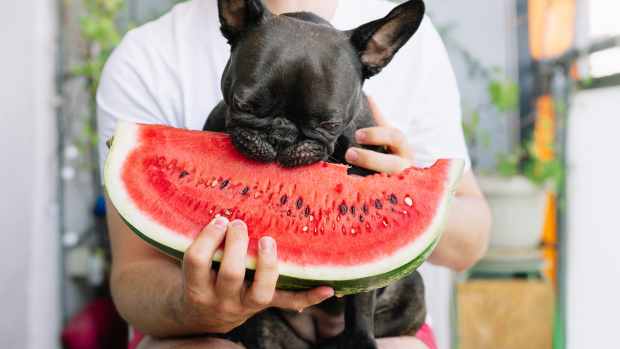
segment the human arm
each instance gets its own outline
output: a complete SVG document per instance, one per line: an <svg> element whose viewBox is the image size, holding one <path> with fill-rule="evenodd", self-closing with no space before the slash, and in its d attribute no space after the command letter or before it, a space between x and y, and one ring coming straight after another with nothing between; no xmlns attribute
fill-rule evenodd
<svg viewBox="0 0 620 349"><path fill-rule="evenodd" d="M414 337L391 337L389 338L381 338L377 340L377 344L379 349L429 349L423 342L418 339Z"/></svg>
<svg viewBox="0 0 620 349"><path fill-rule="evenodd" d="M468 170L462 177L448 213L443 235L439 244L429 259L431 263L447 267L453 270L461 272L470 268L484 256L488 247L491 223L491 215L488 205L472 171Z"/></svg>

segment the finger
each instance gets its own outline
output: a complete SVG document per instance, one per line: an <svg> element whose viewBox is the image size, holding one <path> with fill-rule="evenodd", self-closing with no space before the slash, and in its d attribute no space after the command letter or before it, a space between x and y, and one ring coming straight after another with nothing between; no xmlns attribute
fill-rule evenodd
<svg viewBox="0 0 620 349"><path fill-rule="evenodd" d="M271 305L278 308L301 311L309 307L320 303L329 298L334 296L334 289L327 287L320 287L318 288L304 292L276 291L274 298Z"/></svg>
<svg viewBox="0 0 620 349"><path fill-rule="evenodd" d="M387 146L390 150L392 154L398 155L403 157L410 158L412 154L411 149L404 134L398 129L390 127L373 127L362 129L357 131L355 136L358 143L368 145Z"/></svg>
<svg viewBox="0 0 620 349"><path fill-rule="evenodd" d="M228 223L228 219L224 217L218 217L211 222L197 237L185 253L183 263L183 269L187 285L192 289L205 291L212 289L211 285L214 280L212 277L212 263L213 257L224 238Z"/></svg>
<svg viewBox="0 0 620 349"><path fill-rule="evenodd" d="M346 154L346 159L350 164L377 172L391 174L400 172L412 166L411 161L408 160L400 156L380 153L364 149L356 148L350 148Z"/></svg>
<svg viewBox="0 0 620 349"><path fill-rule="evenodd" d="M219 299L227 299L238 303L242 300L240 297L245 275L245 262L247 254L249 239L246 225L242 221L236 220L229 224L226 236L224 252L216 283L216 292Z"/></svg>
<svg viewBox="0 0 620 349"><path fill-rule="evenodd" d="M244 304L249 307L255 309L263 309L270 305L273 299L277 282L279 276L278 272L277 249L276 243L274 239L270 237L263 237L259 242L257 265L253 283L251 287L245 295Z"/></svg>
<svg viewBox="0 0 620 349"><path fill-rule="evenodd" d="M369 96L367 97L370 110L377 125L385 127L389 126L388 122L383 115L379 107L375 101L372 97Z"/></svg>

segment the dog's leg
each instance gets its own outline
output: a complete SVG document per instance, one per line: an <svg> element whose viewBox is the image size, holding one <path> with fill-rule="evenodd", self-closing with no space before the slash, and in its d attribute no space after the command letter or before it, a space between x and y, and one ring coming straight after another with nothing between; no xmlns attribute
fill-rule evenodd
<svg viewBox="0 0 620 349"><path fill-rule="evenodd" d="M416 271L409 276L396 282L385 288L377 298L375 316L375 334L376 338L401 336L417 332L425 322L426 318L425 290L423 280L420 274Z"/></svg>
<svg viewBox="0 0 620 349"><path fill-rule="evenodd" d="M370 292L349 296L346 298L345 323L345 329L344 334L346 346L341 346L341 349L347 348L366 349L376 349L376 342L374 336L374 316L376 304L376 290Z"/></svg>
<svg viewBox="0 0 620 349"><path fill-rule="evenodd" d="M374 335L374 319L376 296L376 291L348 296L346 297L345 316L345 328L342 334L317 345L317 348L324 349L376 349L377 345Z"/></svg>

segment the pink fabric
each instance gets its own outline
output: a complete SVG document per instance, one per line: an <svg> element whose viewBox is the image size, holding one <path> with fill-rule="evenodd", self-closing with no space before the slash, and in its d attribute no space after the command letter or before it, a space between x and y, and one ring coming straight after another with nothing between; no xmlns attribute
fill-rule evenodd
<svg viewBox="0 0 620 349"><path fill-rule="evenodd" d="M61 333L61 337L63 348L70 349L99 349L118 348L123 346L127 341L128 336L126 323L118 313L111 299L105 297L103 298L98 298L89 303L79 312L71 318Z"/></svg>
<svg viewBox="0 0 620 349"><path fill-rule="evenodd" d="M430 349L438 349L435 336L432 329L428 324L424 324L415 336L421 341ZM133 330L133 334L129 344L128 349L136 349L144 337L143 335Z"/></svg>
<svg viewBox="0 0 620 349"><path fill-rule="evenodd" d="M135 349L137 348L144 337L145 336L141 334L134 330L133 329L131 337L129 342L128 349Z"/></svg>
<svg viewBox="0 0 620 349"><path fill-rule="evenodd" d="M416 335L416 339L417 338L421 341L430 349L438 349L437 343L436 340L434 333L432 329L428 324L424 324L420 329Z"/></svg>

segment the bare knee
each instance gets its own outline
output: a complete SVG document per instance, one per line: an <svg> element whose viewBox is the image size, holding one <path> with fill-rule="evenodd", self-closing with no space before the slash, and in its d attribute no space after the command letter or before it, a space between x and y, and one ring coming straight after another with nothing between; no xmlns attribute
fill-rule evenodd
<svg viewBox="0 0 620 349"><path fill-rule="evenodd" d="M177 340L161 340L148 337L142 341L138 347L138 349L244 349L242 346L226 340L214 338L201 338Z"/></svg>

